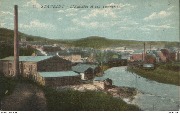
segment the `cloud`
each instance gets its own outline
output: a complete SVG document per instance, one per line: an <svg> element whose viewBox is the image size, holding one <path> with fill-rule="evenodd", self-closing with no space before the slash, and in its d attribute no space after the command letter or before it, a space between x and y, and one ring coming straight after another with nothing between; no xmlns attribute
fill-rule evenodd
<svg viewBox="0 0 180 114"><path fill-rule="evenodd" d="M122 30L131 30L132 28L124 26L120 27L118 27Z"/></svg>
<svg viewBox="0 0 180 114"><path fill-rule="evenodd" d="M74 8L69 8L64 10L59 10L56 12L61 13L74 13L78 11L78 9Z"/></svg>
<svg viewBox="0 0 180 114"><path fill-rule="evenodd" d="M145 32L152 30L148 27L146 26L142 26L137 28L142 31L147 31Z"/></svg>
<svg viewBox="0 0 180 114"><path fill-rule="evenodd" d="M122 9L124 8L125 10L129 10L135 7L135 6L132 5L127 3L128 4L123 4L121 3L117 4L113 3L109 3L111 4L108 4L103 7L108 8Z"/></svg>
<svg viewBox="0 0 180 114"><path fill-rule="evenodd" d="M56 12L60 13L64 13L66 11L62 10L60 10Z"/></svg>
<svg viewBox="0 0 180 114"><path fill-rule="evenodd" d="M85 19L89 19L93 17L101 16L106 17L117 18L117 16L113 11L113 10L109 8L104 8L106 9L95 9L91 10L89 14L83 17Z"/></svg>
<svg viewBox="0 0 180 114"><path fill-rule="evenodd" d="M98 26L98 22L88 22L82 21L78 19L72 19L72 22L77 25L83 27L92 28L96 28Z"/></svg>
<svg viewBox="0 0 180 114"><path fill-rule="evenodd" d="M0 28L6 27L5 26L6 23L0 23Z"/></svg>
<svg viewBox="0 0 180 114"><path fill-rule="evenodd" d="M133 26L131 25L135 26L139 24L139 23L133 20L132 18L128 17L121 17L121 19L120 17L118 21L120 25L128 25Z"/></svg>
<svg viewBox="0 0 180 114"><path fill-rule="evenodd" d="M119 26L117 31L121 32L124 31L137 31L138 30L144 32L149 32L151 29L149 27L142 25L144 26L138 25L140 24L134 25L130 25L132 24L128 25L124 24L124 26L122 23L122 26Z"/></svg>
<svg viewBox="0 0 180 114"><path fill-rule="evenodd" d="M63 18L60 17L56 20L60 20L59 21L63 19Z"/></svg>
<svg viewBox="0 0 180 114"><path fill-rule="evenodd" d="M170 14L171 16L171 13L166 11L162 11L158 12L154 12L150 15L149 16L144 18L145 21L157 19L168 17Z"/></svg>
<svg viewBox="0 0 180 114"><path fill-rule="evenodd" d="M65 10L61 10L57 11L58 13L63 14L68 17L75 16L79 13L78 12L77 13L78 9L73 8L69 8Z"/></svg>
<svg viewBox="0 0 180 114"><path fill-rule="evenodd" d="M91 19L90 18L102 16L106 18L106 17L113 18L118 18L119 13L125 11L129 11L133 8L136 6L134 6L129 4L125 4L119 3L120 4L118 4L112 3L108 4L99 9L94 9L89 12L90 13L86 15L81 18L87 19Z"/></svg>
<svg viewBox="0 0 180 114"><path fill-rule="evenodd" d="M72 19L73 24L75 24L75 26L85 27L86 28L90 28L97 29L98 28L103 29L107 29L115 25L116 23L117 22L109 21L97 21L93 20L89 21L90 20L86 21L88 20L82 20L75 18L76 19Z"/></svg>
<svg viewBox="0 0 180 114"><path fill-rule="evenodd" d="M55 30L55 26L49 23L43 23L38 20L34 20L32 21L28 24L20 24L20 28L25 29L42 29Z"/></svg>
<svg viewBox="0 0 180 114"><path fill-rule="evenodd" d="M8 11L1 11L0 14L0 16L9 16L7 15L13 16L13 13L12 13Z"/></svg>
<svg viewBox="0 0 180 114"><path fill-rule="evenodd" d="M172 6L167 9L168 11L172 10L175 6Z"/></svg>
<svg viewBox="0 0 180 114"><path fill-rule="evenodd" d="M162 25L147 25L147 27L154 28L155 30L166 29L174 28L175 27L171 27L170 24L166 24Z"/></svg>
<svg viewBox="0 0 180 114"><path fill-rule="evenodd" d="M30 6L30 5L39 9L42 9L40 4L35 0L32 0L28 2L24 5L22 6L26 7Z"/></svg>
<svg viewBox="0 0 180 114"><path fill-rule="evenodd" d="M65 15L68 17L75 16L78 14L74 13L70 13Z"/></svg>
<svg viewBox="0 0 180 114"><path fill-rule="evenodd" d="M77 23L75 24L81 26L86 27L93 27L95 28L102 27L100 28L107 27L105 26L109 24L107 23L101 22L102 20L102 18L107 21L109 19L118 19L119 17L119 13L122 11L127 11L127 9L131 9L133 6L129 4L120 4L122 3L118 4L112 3L111 4L107 4L106 7L102 8L104 7L98 8L100 9L93 8L89 10L79 9L75 8L61 9L56 12L58 13L62 16L71 17L79 18L78 20L80 21L76 22L72 21L73 23ZM116 7L117 8L112 8L112 7ZM106 24L106 25L102 25L105 24Z"/></svg>
<svg viewBox="0 0 180 114"><path fill-rule="evenodd" d="M75 8L69 8L64 11L71 13L73 12L77 12L79 10Z"/></svg>
<svg viewBox="0 0 180 114"><path fill-rule="evenodd" d="M63 30L66 32L77 32L81 30L77 27L70 27Z"/></svg>
<svg viewBox="0 0 180 114"><path fill-rule="evenodd" d="M88 11L86 10L81 10L78 12L82 13L86 13Z"/></svg>

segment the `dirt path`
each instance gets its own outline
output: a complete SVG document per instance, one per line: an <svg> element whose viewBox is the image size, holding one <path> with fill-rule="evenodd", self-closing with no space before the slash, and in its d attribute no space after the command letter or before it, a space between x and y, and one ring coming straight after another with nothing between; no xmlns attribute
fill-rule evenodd
<svg viewBox="0 0 180 114"><path fill-rule="evenodd" d="M46 99L44 95L43 91L36 86L32 84L30 84L20 83L19 85L18 83L13 93L5 98L2 102L2 110L7 111L43 111L47 110L46 101Z"/></svg>

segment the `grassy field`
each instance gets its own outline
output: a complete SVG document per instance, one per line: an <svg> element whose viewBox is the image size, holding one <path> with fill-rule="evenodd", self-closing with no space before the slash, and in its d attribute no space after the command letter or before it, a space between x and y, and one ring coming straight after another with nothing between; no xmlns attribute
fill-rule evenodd
<svg viewBox="0 0 180 114"><path fill-rule="evenodd" d="M179 63L168 63L166 64L160 64L158 67L157 66L155 70L146 70L138 68L128 68L129 71L134 72L141 76L149 79L154 80L158 82L170 84L176 85L180 86L180 72L179 72L180 70Z"/></svg>
<svg viewBox="0 0 180 114"><path fill-rule="evenodd" d="M70 90L64 91L59 92L51 89L45 89L45 95L47 100L47 104L48 110L53 111L136 111L140 110L139 108L133 105L126 104L125 102L120 99L113 98L113 97L102 92L90 91L82 92Z"/></svg>

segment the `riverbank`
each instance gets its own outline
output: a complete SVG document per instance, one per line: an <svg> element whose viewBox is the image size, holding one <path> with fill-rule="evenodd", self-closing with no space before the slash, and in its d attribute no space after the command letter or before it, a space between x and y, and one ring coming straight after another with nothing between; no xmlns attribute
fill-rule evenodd
<svg viewBox="0 0 180 114"><path fill-rule="evenodd" d="M157 111L177 110L179 109L179 92L180 86L177 86L170 84L159 83L159 82L147 79L140 76L135 73L128 72L127 70L127 66L122 66L124 67L114 67L109 69L104 73L103 77L99 78L99 77L94 79L97 80L104 80L108 78L112 79L113 85L119 86L123 87L122 86L135 88L139 91L140 91L135 97L133 101L130 103L137 105L140 109L148 111L156 110Z"/></svg>
<svg viewBox="0 0 180 114"><path fill-rule="evenodd" d="M92 84L86 84L74 86L68 86L73 88L75 89L66 89L68 88L66 87L62 87L60 91L54 90L56 89L45 87L43 87L31 81L27 80L18 81L18 80L5 79L6 81L3 79L0 80L2 82L0 87L2 87L0 90L3 91L1 96L2 106L0 106L3 110L18 110L16 111L29 110L35 111L39 110L58 111L105 111L103 110L110 111L137 111L141 110L136 106L131 104L128 104L124 101L118 96L125 96L121 98L128 98L132 95L128 95L129 91L129 90L124 88L124 90L128 93L126 94L121 92L123 89L117 88L106 89L106 93L96 82L96 84L92 86ZM6 89L8 89L8 94L4 95ZM119 94L115 94L118 90ZM120 98L116 98L115 98L115 96ZM7 86L8 88L5 87ZM111 95L114 94L113 96Z"/></svg>
<svg viewBox="0 0 180 114"><path fill-rule="evenodd" d="M132 104L128 104L130 98L133 98L136 93L136 90L134 89L127 88L114 86L111 88L104 90L100 87L96 85L92 84L83 84L79 85L69 86L60 87L53 89L49 88L48 90L47 88L43 91L45 91L45 95L47 99L47 102L48 110L59 111L67 111L65 110L72 111L139 111L140 109L136 106ZM120 98L124 98L124 102L122 99Z"/></svg>
<svg viewBox="0 0 180 114"><path fill-rule="evenodd" d="M151 80L154 80L161 83L171 84L175 85L180 86L180 80L179 67L178 69L176 68L177 69L172 69L174 66L174 64L166 63L168 64L164 64L160 65L153 70L145 70L141 68L132 67L128 67L127 70L131 72L133 72L141 76Z"/></svg>
<svg viewBox="0 0 180 114"><path fill-rule="evenodd" d="M111 87L104 89L104 86L103 88L101 83L103 82L96 82L89 84L85 84L77 85L67 86L57 87L56 90L59 91L70 90L84 92L89 91L102 92L115 98L117 98L121 99L125 102L129 104L131 104L131 101L134 99L138 92L137 89L128 87L120 87L113 85Z"/></svg>

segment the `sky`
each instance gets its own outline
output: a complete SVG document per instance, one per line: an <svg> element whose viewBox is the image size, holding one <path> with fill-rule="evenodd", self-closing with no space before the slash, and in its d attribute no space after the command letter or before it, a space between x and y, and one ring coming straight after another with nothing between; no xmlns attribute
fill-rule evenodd
<svg viewBox="0 0 180 114"><path fill-rule="evenodd" d="M98 36L105 37L111 39L135 40L144 41L179 41L179 0L0 0L0 28L14 29L13 19L14 17L14 5L18 5L18 15L19 19L18 21L19 31L30 35L39 36L48 38L53 39L76 39L83 38L91 36Z"/></svg>

